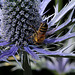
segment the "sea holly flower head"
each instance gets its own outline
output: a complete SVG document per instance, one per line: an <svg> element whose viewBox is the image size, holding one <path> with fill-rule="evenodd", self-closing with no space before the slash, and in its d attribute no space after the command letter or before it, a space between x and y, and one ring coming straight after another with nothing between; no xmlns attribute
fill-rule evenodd
<svg viewBox="0 0 75 75"><path fill-rule="evenodd" d="M8 0L4 0L6 1L2 1L2 10L1 10L2 12L1 21L2 19L1 23L1 27L0 36L1 34L0 45L1 48L0 53L1 51L0 56L0 60L3 61L7 61L7 60L9 56L13 56L16 60L18 62L15 56L16 53L18 53L18 50L23 51L25 51L29 53L33 58L37 60L39 59L39 55L55 55L64 56L70 55L75 56L73 53L73 55L71 54L66 54L64 55L63 52L66 48L69 48L67 47L66 47L63 49L58 50L53 52L49 51L50 46L48 46L52 43L60 42L67 39L75 36L75 32L71 33L71 32L73 28L73 26L68 32L68 33L63 36L59 37L59 36L53 38L53 37L49 35L55 34L54 33L68 25L68 23L72 23L71 19L74 12L74 8L73 8L75 4L71 1L70 2L69 4L58 13L56 13L57 6L55 9L55 14L53 18L52 17L51 21L47 22L48 26L48 31L46 32L46 36L47 36L45 40L44 41L41 45L35 45L33 40L30 38L28 37L31 37L35 32L34 27L37 31L40 25L42 21L43 22L49 19L51 16L46 17L43 19L42 17L47 11L44 13L43 13L47 5L51 0L45 1L47 0L43 0L42 2L39 0L12 0L14 1ZM51 26L54 26L56 22L58 22L57 26L59 23L58 21L70 10L71 10L72 8L72 10L68 18L68 20L67 20L62 24L59 26L54 27L56 28L51 28ZM73 3L73 4L69 9L69 6ZM43 10L42 7L42 5L43 6ZM46 4L44 5L42 4ZM70 44L69 46L71 46Z"/></svg>
<svg viewBox="0 0 75 75"><path fill-rule="evenodd" d="M34 43L30 40L26 38L30 37L34 32L34 31L31 27L32 24L34 28L36 26L38 27L36 27L37 29L40 24L42 20L40 14L39 16L38 10L37 10L35 1L24 0L22 1L23 0L8 1L7 0L3 2L2 12L3 14L3 25L1 26L2 30L2 34L3 40L1 43L1 45L8 47L10 44L10 47L8 51L13 50L13 48L17 49L15 50L15 54L17 50L22 47L31 54L33 54L34 57L35 55L35 53L31 52L30 52L31 50L30 49L27 45L29 44L27 43ZM30 51L28 51L29 49Z"/></svg>

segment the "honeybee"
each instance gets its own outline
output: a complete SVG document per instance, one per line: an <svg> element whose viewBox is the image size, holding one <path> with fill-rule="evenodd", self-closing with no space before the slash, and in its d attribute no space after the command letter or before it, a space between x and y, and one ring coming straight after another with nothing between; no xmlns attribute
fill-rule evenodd
<svg viewBox="0 0 75 75"><path fill-rule="evenodd" d="M45 22L41 23L39 29L37 31L33 28L35 31L35 32L31 37L33 40L34 44L41 44L45 39L45 35L47 31L48 27L47 23L43 23Z"/></svg>

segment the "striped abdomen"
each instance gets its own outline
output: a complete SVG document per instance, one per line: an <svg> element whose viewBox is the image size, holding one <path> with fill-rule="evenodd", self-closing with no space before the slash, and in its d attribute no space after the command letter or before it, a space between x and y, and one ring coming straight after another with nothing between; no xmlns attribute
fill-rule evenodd
<svg viewBox="0 0 75 75"><path fill-rule="evenodd" d="M48 26L46 23L41 23L41 24L37 32L33 34L33 38L35 45L37 43L38 44L42 43L44 41L46 32L47 32Z"/></svg>

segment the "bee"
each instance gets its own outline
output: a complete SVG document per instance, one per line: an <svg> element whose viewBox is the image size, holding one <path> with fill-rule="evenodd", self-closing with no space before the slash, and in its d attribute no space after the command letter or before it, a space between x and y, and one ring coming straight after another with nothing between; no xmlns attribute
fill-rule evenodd
<svg viewBox="0 0 75 75"><path fill-rule="evenodd" d="M45 39L45 35L47 31L48 27L47 23L42 22L40 25L39 30L38 28L37 32L35 28L32 28L36 31L35 32L31 37L33 40L34 44L41 44Z"/></svg>

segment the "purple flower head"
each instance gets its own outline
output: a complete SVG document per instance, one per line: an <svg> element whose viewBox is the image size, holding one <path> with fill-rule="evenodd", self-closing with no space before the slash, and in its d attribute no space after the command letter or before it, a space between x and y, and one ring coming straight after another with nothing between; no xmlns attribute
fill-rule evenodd
<svg viewBox="0 0 75 75"><path fill-rule="evenodd" d="M31 24L33 27L36 27L36 31L39 26L42 20L42 19L39 13L38 12L37 6L36 5L36 1L23 0L7 1L8 0L4 1L2 7L3 5L2 9L2 13L3 15L2 22L3 24L1 26L1 34L2 40L0 42L0 46L5 47L3 50L0 50L1 51L0 56L1 54L0 59L3 60L4 60L5 57L5 61L9 56L14 56L17 52L18 49L22 48L31 55L32 55L33 58L38 59L38 56L33 52L32 51L29 47L28 44L33 44L33 40L29 39L28 39L34 32L35 31L31 28ZM9 45L9 49L8 47Z"/></svg>
<svg viewBox="0 0 75 75"><path fill-rule="evenodd" d="M51 55L55 56L54 55L65 56L71 55L72 54L66 54L64 55L63 53L63 49L58 50L53 52L51 51L49 51L50 46L51 44L63 41L72 37L75 37L75 32L71 33L69 32L71 32L73 28L71 28L68 32L68 33L63 36L59 37L59 35L55 37L53 37L53 35L54 33L68 25L68 23L72 22L71 20L74 10L74 8L73 8L75 4L70 8L67 6L70 6L70 3L58 13L57 14L55 10L55 14L54 17L50 20L52 21L47 22L48 26L48 31L46 33L46 37L44 41L41 45L35 45L33 39L29 38L30 37L35 33L35 30L33 29L34 27L37 31L41 23L42 22L47 20L52 16L45 17L44 20L42 16L47 12L47 10L44 14L44 11L47 5L50 1L51 0L43 0L42 2L39 0L16 0L12 1L4 0L6 1L2 1L2 10L1 10L3 15L1 17L1 27L0 34L1 38L0 43L1 50L0 51L0 61L7 61L7 60L9 56L13 56L17 62L15 55L17 52L18 54L18 50L25 51L29 54L35 59L37 60L39 59L39 55ZM56 28L52 28L52 26L54 26L57 21L58 23L57 25L60 23L58 21L70 10L71 10L72 8L72 10L68 18L64 23L59 26L54 27ZM64 12L66 8L67 11L67 12L62 13L63 10ZM67 9L68 7L69 9L68 11ZM75 56L75 55L73 55L71 56ZM64 50L66 49L65 47ZM55 9L56 11L56 8ZM63 13L63 16L62 15Z"/></svg>

